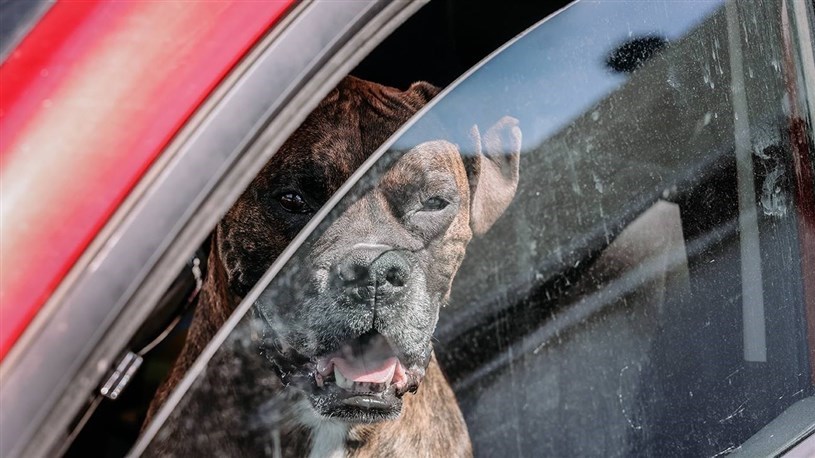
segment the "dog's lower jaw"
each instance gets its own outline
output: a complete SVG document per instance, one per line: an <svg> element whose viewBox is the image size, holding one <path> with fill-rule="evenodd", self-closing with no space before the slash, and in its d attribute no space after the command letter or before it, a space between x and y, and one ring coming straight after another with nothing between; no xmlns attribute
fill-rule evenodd
<svg viewBox="0 0 815 458"><path fill-rule="evenodd" d="M403 398L404 407L396 419L365 423L351 423L323 417L316 412L305 398L297 403L296 421L307 431L310 438L307 457L338 457L361 458L387 456L437 456L466 457L473 456L466 427L453 393L433 356L427 368L427 375L415 394L406 394Z"/></svg>
<svg viewBox="0 0 815 458"><path fill-rule="evenodd" d="M146 451L145 456L200 456L204 455L241 456L259 456L277 441L283 456L307 456L314 452L340 449L340 456L361 457L418 455L464 457L472 455L467 429L453 393L432 354L423 381L415 394L404 394L400 416L394 420L365 424L352 424L331 422L305 423L299 418L292 418L282 411L283 417L278 421L250 426L253 422L240 416L227 415L228 412L242 414L247 405L258 406L288 391L278 376L270 374L268 361L241 347L233 353L228 352L221 358L216 357L208 367L206 389L203 398L212 402L191 403L184 416L168 420L170 429L166 437L160 438ZM223 302L227 295L224 281L215 281L224 277L222 265L211 257L209 275L215 277L208 280L198 308L204 315L193 323L181 362L174 368L173 375L151 407L156 409L174 384L192 364L195 357L223 323L237 300L227 303ZM239 380L254 380L267 376L276 381L270 391L262 390L248 396L249 402L240 402L228 386ZM281 399L281 406L300 404L311 408L309 400L303 395L298 401ZM236 358L243 363L223 374L220 369L234 367ZM194 422L184 421L194 417Z"/></svg>
<svg viewBox="0 0 815 458"><path fill-rule="evenodd" d="M452 390L441 371L435 357L432 356L424 379L416 393L404 395L402 412L397 419L369 424L356 424L349 428L346 446L346 456L355 458L389 456L434 456L467 457L472 456L471 444L464 420Z"/></svg>

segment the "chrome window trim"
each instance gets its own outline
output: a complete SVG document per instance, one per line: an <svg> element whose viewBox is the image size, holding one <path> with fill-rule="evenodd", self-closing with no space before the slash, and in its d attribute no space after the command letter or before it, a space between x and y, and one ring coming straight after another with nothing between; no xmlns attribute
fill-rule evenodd
<svg viewBox="0 0 815 458"><path fill-rule="evenodd" d="M810 433L807 437L803 439L793 447L785 451L781 456L785 458L801 458L812 457L815 453L815 433Z"/></svg>
<svg viewBox="0 0 815 458"><path fill-rule="evenodd" d="M801 400L792 405L779 414L775 419L766 425L742 444L729 450L732 457L746 457L765 456L770 457L789 456L795 456L796 450L801 451L813 446L813 441L815 429L815 422L811 413L815 407L815 398L809 397Z"/></svg>
<svg viewBox="0 0 815 458"><path fill-rule="evenodd" d="M68 431L68 427L129 340L187 259L267 160L329 90L375 46L427 1L368 0L353 2L301 2L257 45L191 120L100 233L0 366L0 456L43 456L55 453Z"/></svg>

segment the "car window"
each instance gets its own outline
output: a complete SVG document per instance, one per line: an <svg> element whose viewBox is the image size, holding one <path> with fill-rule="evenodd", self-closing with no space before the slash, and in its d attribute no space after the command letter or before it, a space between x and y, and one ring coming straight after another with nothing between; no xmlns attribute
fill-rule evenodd
<svg viewBox="0 0 815 458"><path fill-rule="evenodd" d="M785 2L578 2L517 37L441 94L354 175L315 217L254 287L163 408L134 452L163 453L221 452L267 454L379 450L452 454L472 449L476 455L689 455L756 454L757 443L777 444L779 453L813 430L813 388L812 239L813 184L808 57L800 44L809 42L811 10L788 8Z"/></svg>

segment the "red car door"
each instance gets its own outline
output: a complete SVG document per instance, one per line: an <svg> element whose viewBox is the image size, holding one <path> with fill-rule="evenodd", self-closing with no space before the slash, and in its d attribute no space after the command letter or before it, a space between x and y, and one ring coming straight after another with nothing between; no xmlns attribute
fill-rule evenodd
<svg viewBox="0 0 815 458"><path fill-rule="evenodd" d="M5 355L105 223L184 123L244 54L292 4L291 0L260 2L221 1L215 2L120 2L95 0L82 2L60 1L54 4L3 63L0 108L0 178L2 182L3 251L0 282L0 360Z"/></svg>

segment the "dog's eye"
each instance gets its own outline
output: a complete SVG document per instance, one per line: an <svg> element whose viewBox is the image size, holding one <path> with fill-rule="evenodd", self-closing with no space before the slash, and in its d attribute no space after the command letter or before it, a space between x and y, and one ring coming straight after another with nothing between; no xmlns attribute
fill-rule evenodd
<svg viewBox="0 0 815 458"><path fill-rule="evenodd" d="M448 201L440 197L432 197L422 202L422 211L438 211L443 209L449 205Z"/></svg>
<svg viewBox="0 0 815 458"><path fill-rule="evenodd" d="M302 196L297 193L289 192L278 197L278 201L283 209L291 213L296 213L300 214L309 213L311 209Z"/></svg>

